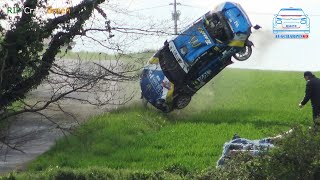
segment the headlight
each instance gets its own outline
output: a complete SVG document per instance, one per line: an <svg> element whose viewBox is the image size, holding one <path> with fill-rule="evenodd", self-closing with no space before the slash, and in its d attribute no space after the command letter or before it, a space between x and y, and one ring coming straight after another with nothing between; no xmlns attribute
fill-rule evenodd
<svg viewBox="0 0 320 180"><path fill-rule="evenodd" d="M276 24L282 24L282 19L281 18L277 18L276 20Z"/></svg>
<svg viewBox="0 0 320 180"><path fill-rule="evenodd" d="M302 18L300 22L302 24L306 24L307 23L307 19L306 18Z"/></svg>

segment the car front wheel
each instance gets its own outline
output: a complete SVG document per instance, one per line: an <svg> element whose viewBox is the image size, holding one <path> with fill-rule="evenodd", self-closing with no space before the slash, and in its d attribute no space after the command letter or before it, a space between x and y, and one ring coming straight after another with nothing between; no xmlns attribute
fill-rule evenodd
<svg viewBox="0 0 320 180"><path fill-rule="evenodd" d="M250 46L246 46L242 48L241 49L241 50L233 55L233 57L239 61L244 61L246 60L251 56L252 52L252 47Z"/></svg>

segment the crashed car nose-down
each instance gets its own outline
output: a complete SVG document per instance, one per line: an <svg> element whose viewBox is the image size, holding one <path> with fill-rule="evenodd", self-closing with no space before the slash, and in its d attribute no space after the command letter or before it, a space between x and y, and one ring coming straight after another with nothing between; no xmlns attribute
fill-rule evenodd
<svg viewBox="0 0 320 180"><path fill-rule="evenodd" d="M216 7L214 10L208 12L194 22L180 34L171 40L166 42L162 48L152 56L142 71L140 84L142 97L154 106L164 112L169 112L175 109L181 109L187 106L191 100L191 97L202 87L226 67L232 63L231 58L233 57L238 60L242 61L248 59L252 52L253 43L248 40L251 33L251 22L246 14L239 4L230 2L225 2ZM261 26L254 26L259 28Z"/></svg>

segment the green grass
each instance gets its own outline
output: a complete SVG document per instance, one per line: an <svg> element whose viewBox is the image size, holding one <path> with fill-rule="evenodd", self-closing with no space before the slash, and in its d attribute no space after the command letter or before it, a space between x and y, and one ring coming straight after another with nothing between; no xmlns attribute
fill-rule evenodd
<svg viewBox="0 0 320 180"><path fill-rule="evenodd" d="M310 105L301 110L297 107L304 94L305 83L301 72L287 72L228 69L220 74L195 95L190 105L185 109L168 114L163 114L151 108L147 109L135 104L117 111L95 117L76 130L75 135L58 141L54 147L29 165L29 171L44 170L51 167L85 168L96 166L105 168L118 169L144 170L151 171L161 170L175 166L183 167L193 172L214 166L222 151L223 144L231 139L232 135L236 133L245 138L256 139L272 136L287 130L295 124L300 124L307 126L312 125Z"/></svg>
<svg viewBox="0 0 320 180"><path fill-rule="evenodd" d="M7 175L0 178L0 180L33 180L37 179L42 180L93 180L105 180L110 179L114 180L123 179L130 179L134 180L147 179L172 179L176 180L181 179L186 179L182 178L180 174L163 171L154 172L148 171L135 171L124 169L119 169L119 170L101 167L80 168L76 169L69 168L51 167L44 171L36 172L31 172L19 173L13 172Z"/></svg>

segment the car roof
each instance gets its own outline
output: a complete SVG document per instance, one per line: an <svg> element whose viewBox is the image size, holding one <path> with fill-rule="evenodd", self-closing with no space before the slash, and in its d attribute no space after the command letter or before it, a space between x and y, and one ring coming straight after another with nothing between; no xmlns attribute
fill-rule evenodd
<svg viewBox="0 0 320 180"><path fill-rule="evenodd" d="M281 9L280 10L280 11L285 10L295 10L304 11L300 8L283 8Z"/></svg>

